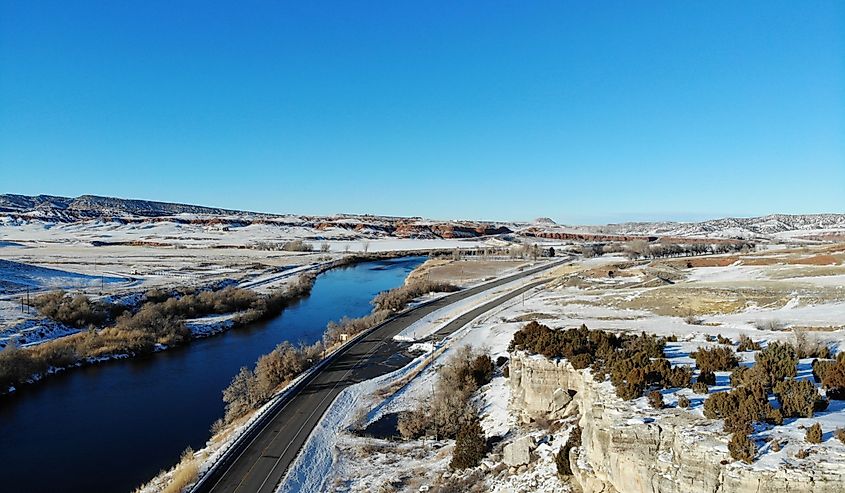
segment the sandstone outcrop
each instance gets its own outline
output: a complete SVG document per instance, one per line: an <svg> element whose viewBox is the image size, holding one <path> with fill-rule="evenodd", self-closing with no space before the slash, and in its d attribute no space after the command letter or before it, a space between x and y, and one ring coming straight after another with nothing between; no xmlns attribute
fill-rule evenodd
<svg viewBox="0 0 845 493"><path fill-rule="evenodd" d="M527 465L531 460L531 451L537 446L532 436L525 436L505 446L503 450L503 462L510 467L518 467L522 465Z"/></svg>
<svg viewBox="0 0 845 493"><path fill-rule="evenodd" d="M552 360L517 352L511 355L510 366L511 405L513 411L525 417L557 417L577 406L582 434L582 447L573 449L569 455L574 479L585 493L749 493L778 492L801 493L832 493L845 491L845 464L813 461L800 466L785 464L764 468L735 461L730 458L727 447L728 435L722 431L721 423L677 409L655 411L638 409L631 403L619 399L608 382L596 383L586 372L575 370L566 360ZM564 410L558 410L560 390L576 393Z"/></svg>

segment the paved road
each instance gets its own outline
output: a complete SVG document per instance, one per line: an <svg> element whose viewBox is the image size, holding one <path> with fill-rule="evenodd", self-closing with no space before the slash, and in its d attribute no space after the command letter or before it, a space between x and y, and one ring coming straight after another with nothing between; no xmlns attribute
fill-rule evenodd
<svg viewBox="0 0 845 493"><path fill-rule="evenodd" d="M281 480L311 432L338 394L347 386L394 371L408 363L412 358L402 351L406 344L393 341L393 337L412 323L434 311L473 295L563 263L559 261L527 270L523 272L449 295L401 314L381 325L348 347L330 363L304 383L287 400L278 403L262 424L254 427L249 433L197 487L194 492L272 492ZM443 338L485 312L545 281L534 281L470 311L445 326L434 335Z"/></svg>

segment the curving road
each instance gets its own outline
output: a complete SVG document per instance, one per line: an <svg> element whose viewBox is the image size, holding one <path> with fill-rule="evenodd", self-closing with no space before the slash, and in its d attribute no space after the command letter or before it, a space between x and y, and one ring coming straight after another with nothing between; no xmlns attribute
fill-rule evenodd
<svg viewBox="0 0 845 493"><path fill-rule="evenodd" d="M474 295L564 263L566 260L547 263L525 271L446 296L404 312L376 327L337 353L331 361L304 381L286 398L274 404L274 408L249 430L193 489L195 493L216 492L273 492L313 429L339 393L347 386L391 372L407 364L413 358L402 351L408 344L394 341L392 337L414 322L439 309ZM546 281L538 280L513 290L458 317L436 333L436 337L443 337L457 330L480 315Z"/></svg>

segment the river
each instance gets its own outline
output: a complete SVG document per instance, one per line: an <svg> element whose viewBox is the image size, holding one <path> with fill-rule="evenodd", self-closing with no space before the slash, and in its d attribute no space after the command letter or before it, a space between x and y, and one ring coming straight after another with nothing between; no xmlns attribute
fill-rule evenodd
<svg viewBox="0 0 845 493"><path fill-rule="evenodd" d="M186 447L201 448L209 437L209 428L223 413L221 393L241 366L252 366L259 356L270 351L281 341L312 343L320 338L326 324L343 316L356 317L369 313L371 300L377 292L401 285L408 273L424 261L425 257L406 257L362 263L325 272L317 278L310 296L288 308L276 318L193 342L183 347L135 359L110 362L51 376L41 383L19 388L17 392L0 399L0 492L53 493L129 492L152 477L160 470L172 466Z"/></svg>

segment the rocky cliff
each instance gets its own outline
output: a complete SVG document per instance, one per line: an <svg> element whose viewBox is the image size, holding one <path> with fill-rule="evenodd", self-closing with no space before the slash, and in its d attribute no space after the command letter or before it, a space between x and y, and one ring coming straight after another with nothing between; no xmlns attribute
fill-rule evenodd
<svg viewBox="0 0 845 493"><path fill-rule="evenodd" d="M778 492L801 493L829 493L845 491L845 465L808 461L800 467L786 463L764 468L757 464L748 465L731 459L727 450L728 435L721 431L721 423L677 409L654 410L638 408L633 403L617 399L609 382L597 383L585 372L576 370L565 360L553 360L517 352L511 355L510 369L511 403L512 411L526 418L545 416L557 417L577 411L582 432L582 447L571 450L570 460L574 473L573 480L587 493L749 493ZM575 394L571 401L560 407L562 394Z"/></svg>

